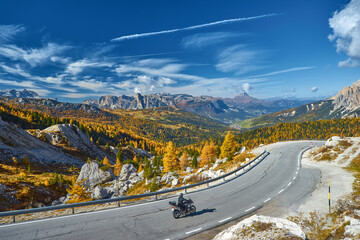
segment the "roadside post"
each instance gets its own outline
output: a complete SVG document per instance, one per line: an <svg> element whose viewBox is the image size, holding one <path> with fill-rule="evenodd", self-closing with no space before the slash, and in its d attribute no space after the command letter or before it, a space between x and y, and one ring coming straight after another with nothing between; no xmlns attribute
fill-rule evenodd
<svg viewBox="0 0 360 240"><path fill-rule="evenodd" d="M329 191L328 194L328 198L329 210L329 214L331 214L331 210L330 195L330 189L331 191L330 186L330 179L329 177L328 186Z"/></svg>

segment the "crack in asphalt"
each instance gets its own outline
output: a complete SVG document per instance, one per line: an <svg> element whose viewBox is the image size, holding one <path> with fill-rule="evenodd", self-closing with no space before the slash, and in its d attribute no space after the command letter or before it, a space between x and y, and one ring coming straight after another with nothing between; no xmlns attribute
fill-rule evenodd
<svg viewBox="0 0 360 240"><path fill-rule="evenodd" d="M269 163L269 165L264 171L261 178L252 184L244 188L243 188L240 190L229 195L227 196L232 196L247 189L251 188L255 185L262 181L267 175L270 169L271 168L272 168L275 163L276 162L271 162L273 163Z"/></svg>

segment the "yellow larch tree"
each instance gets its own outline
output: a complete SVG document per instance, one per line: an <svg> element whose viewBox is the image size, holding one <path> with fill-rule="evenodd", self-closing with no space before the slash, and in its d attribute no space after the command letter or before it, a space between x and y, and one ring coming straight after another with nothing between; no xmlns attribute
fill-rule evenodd
<svg viewBox="0 0 360 240"><path fill-rule="evenodd" d="M221 151L220 158L223 158L232 156L235 152L235 151L237 144L235 140L235 136L229 131L228 131L227 135L226 135L223 143L220 149Z"/></svg>
<svg viewBox="0 0 360 240"><path fill-rule="evenodd" d="M182 154L182 155L180 159L180 166L182 171L185 171L186 169L189 165L189 155L187 151L184 151Z"/></svg>
<svg viewBox="0 0 360 240"><path fill-rule="evenodd" d="M163 160L164 167L164 171L167 172L171 171L176 170L180 167L179 164L178 158L176 154L176 149L174 145L171 141L169 141L165 150L165 152Z"/></svg>
<svg viewBox="0 0 360 240"><path fill-rule="evenodd" d="M211 160L212 160L216 157L217 153L217 151L216 147L212 141L210 144L206 143L202 150L201 155L200 167L204 167L204 166L209 164Z"/></svg>
<svg viewBox="0 0 360 240"><path fill-rule="evenodd" d="M111 164L108 159L107 156L105 156L102 162L103 164L110 167L111 165Z"/></svg>
<svg viewBox="0 0 360 240"><path fill-rule="evenodd" d="M114 169L114 173L116 176L120 176L118 175L121 173L122 165L122 164L119 157L118 159L117 157L116 162Z"/></svg>

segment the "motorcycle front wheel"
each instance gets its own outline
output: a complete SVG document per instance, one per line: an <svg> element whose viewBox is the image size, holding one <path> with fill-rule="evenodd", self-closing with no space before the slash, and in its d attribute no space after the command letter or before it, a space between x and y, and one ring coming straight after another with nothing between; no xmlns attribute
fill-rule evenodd
<svg viewBox="0 0 360 240"><path fill-rule="evenodd" d="M178 219L179 218L181 213L180 212L179 210L175 210L172 212L175 219Z"/></svg>
<svg viewBox="0 0 360 240"><path fill-rule="evenodd" d="M193 205L191 205L190 208L190 213L193 214L196 212L196 207Z"/></svg>

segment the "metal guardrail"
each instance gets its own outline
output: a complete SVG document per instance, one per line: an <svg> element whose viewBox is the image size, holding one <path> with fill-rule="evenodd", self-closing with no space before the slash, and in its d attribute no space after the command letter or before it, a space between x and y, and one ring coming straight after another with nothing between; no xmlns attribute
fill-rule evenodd
<svg viewBox="0 0 360 240"><path fill-rule="evenodd" d="M235 174L237 177L242 175L260 163L264 158L271 153L265 151L248 163L241 167L233 171L213 179L189 185L171 189L143 194L129 196L112 198L108 199L95 200L86 202L67 204L52 206L19 210L0 212L0 217L4 217L13 216L13 222L15 222L15 217L18 215L49 211L67 209L72 209L72 214L75 214L75 208L78 207L108 203L114 202L118 202L118 207L120 207L120 202L123 201L154 196L158 200L157 196L168 193L183 190L187 193L187 189L203 185L207 185L209 188L209 183L217 181L221 179L225 181L228 176ZM237 172L244 169L249 166L249 169L238 175L237 176ZM256 162L259 158L261 161ZM250 165L256 163L252 166Z"/></svg>

